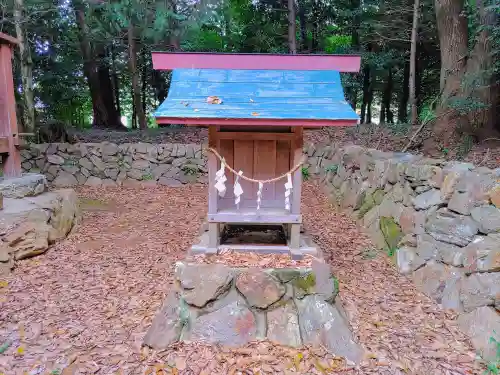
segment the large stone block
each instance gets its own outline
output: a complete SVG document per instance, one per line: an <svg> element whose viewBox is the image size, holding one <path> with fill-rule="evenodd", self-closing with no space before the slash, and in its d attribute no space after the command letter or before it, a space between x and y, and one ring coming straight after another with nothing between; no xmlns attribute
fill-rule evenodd
<svg viewBox="0 0 500 375"><path fill-rule="evenodd" d="M498 355L497 342L500 342L500 315L492 308L484 306L474 310L472 312L460 315L457 321L460 328L465 334L469 336L475 349L479 351L482 357L487 361L493 361L498 360ZM491 338L495 339L496 341L491 340Z"/></svg>
<svg viewBox="0 0 500 375"><path fill-rule="evenodd" d="M277 278L259 269L251 268L252 269L245 270L238 274L236 281L236 287L252 307L265 308L279 300L285 293L286 289Z"/></svg>
<svg viewBox="0 0 500 375"><path fill-rule="evenodd" d="M26 173L19 177L0 178L0 193L3 197L10 198L20 198L32 196L36 196L47 190L47 179L44 175L35 173Z"/></svg>
<svg viewBox="0 0 500 375"><path fill-rule="evenodd" d="M164 350L171 344L179 340L184 323L182 317L182 305L178 293L172 291L167 297L161 309L154 319L143 341L144 345L152 348L156 350ZM184 306L184 314L187 314L187 307Z"/></svg>
<svg viewBox="0 0 500 375"><path fill-rule="evenodd" d="M441 208L429 216L425 226L426 231L437 240L461 246L465 246L471 242L473 238L478 232L478 225L473 219L467 216L463 216L453 212L445 208Z"/></svg>
<svg viewBox="0 0 500 375"><path fill-rule="evenodd" d="M432 189L416 196L413 200L413 204L416 210L424 210L429 208L433 206L438 206L444 204L445 200L442 198L441 193L438 189Z"/></svg>
<svg viewBox="0 0 500 375"><path fill-rule="evenodd" d="M395 259L396 266L399 272L403 274L409 274L419 268L425 264L425 260L420 257L417 253L415 247L406 246L402 246L396 250L394 255Z"/></svg>
<svg viewBox="0 0 500 375"><path fill-rule="evenodd" d="M193 323L189 334L188 339L192 341L199 341L207 343L220 344L230 346L234 346L243 345L250 341L255 340L257 331L257 323L254 314L245 306L237 302L232 303L223 307L219 310L198 317Z"/></svg>
<svg viewBox="0 0 500 375"><path fill-rule="evenodd" d="M462 286L460 294L460 298L463 304L465 311L471 311L482 306L494 306L500 298L500 272L495 272L493 273L475 273L465 278L462 282Z"/></svg>
<svg viewBox="0 0 500 375"><path fill-rule="evenodd" d="M471 215L474 220L479 224L479 231L483 233L489 233L500 232L500 209L499 209L492 205L476 207L471 210Z"/></svg>
<svg viewBox="0 0 500 375"><path fill-rule="evenodd" d="M34 197L18 199L6 198L4 208L0 213L0 222L6 232L2 240L10 250L2 252L5 259L5 253L9 254L9 262L12 267L14 259L20 260L42 254L48 249L50 244L66 236L73 227L79 221L80 213L75 192L71 189L48 192Z"/></svg>
<svg viewBox="0 0 500 375"><path fill-rule="evenodd" d="M363 359L364 353L362 348L355 342L351 331L347 322L337 308L321 299L319 296L311 295L297 302L299 313L299 321L301 334L304 344L320 345L324 346L327 350L336 355L341 356L354 363L358 363Z"/></svg>
<svg viewBox="0 0 500 375"><path fill-rule="evenodd" d="M50 222L51 228L49 235L49 239L50 243L58 241L66 237L74 226L79 221L81 214L76 192L72 189L63 189L55 191L56 197L52 202Z"/></svg>
<svg viewBox="0 0 500 375"><path fill-rule="evenodd" d="M286 304L268 312L267 315L267 338L272 341L284 345L294 347L299 347L302 343L300 335L300 330L297 312L294 302L290 300Z"/></svg>
<svg viewBox="0 0 500 375"><path fill-rule="evenodd" d="M465 249L455 245L435 240L433 237L427 234L417 235L417 254L425 260L436 259L446 264L458 267L464 266Z"/></svg>
<svg viewBox="0 0 500 375"><path fill-rule="evenodd" d="M467 272L471 273L478 272L500 272L500 233L492 233L487 236L476 236L472 242L463 249L464 253L464 264Z"/></svg>
<svg viewBox="0 0 500 375"><path fill-rule="evenodd" d="M78 181L75 176L76 175L60 170L55 179L51 184L57 187L72 187L78 185Z"/></svg>
<svg viewBox="0 0 500 375"><path fill-rule="evenodd" d="M413 275L413 279L418 289L433 299L447 309L452 309L458 311L462 310L460 295L461 281L464 277L463 272L458 268L441 264L431 260L423 267L415 271Z"/></svg>
<svg viewBox="0 0 500 375"><path fill-rule="evenodd" d="M231 269L221 264L208 264L190 265L179 263L176 266L176 276L182 289L182 296L188 304L198 307L203 307L210 301L215 299L229 289L233 276Z"/></svg>

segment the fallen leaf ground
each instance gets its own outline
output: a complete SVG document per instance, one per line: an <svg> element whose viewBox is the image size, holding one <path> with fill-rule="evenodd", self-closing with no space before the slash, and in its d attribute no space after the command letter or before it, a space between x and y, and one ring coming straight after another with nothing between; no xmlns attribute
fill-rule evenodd
<svg viewBox="0 0 500 375"><path fill-rule="evenodd" d="M340 280L341 295L356 336L367 351L369 359L359 368L351 369L340 359L327 354L320 348L295 350L278 346L268 342L254 343L237 350L198 344L176 344L166 351L159 353L141 349L141 341L164 298L171 288L174 261L185 258L187 249L198 232L206 207L206 192L204 186L188 186L180 188L119 189L115 190L85 189L79 191L84 211L83 223L68 238L40 257L21 262L12 276L0 282L0 368L0 373L9 374L254 374L289 373L312 374L331 373L354 374L481 374L468 341L456 328L453 314L442 311L438 306L416 290L410 280L397 273L386 256L373 250L370 242L348 217L334 212L324 195L313 184L306 184L303 195L306 228L322 248L325 257Z"/></svg>

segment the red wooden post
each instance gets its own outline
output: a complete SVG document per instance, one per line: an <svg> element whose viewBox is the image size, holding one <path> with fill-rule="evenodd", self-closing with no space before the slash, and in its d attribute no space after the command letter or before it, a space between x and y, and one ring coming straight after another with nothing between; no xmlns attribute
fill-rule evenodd
<svg viewBox="0 0 500 375"><path fill-rule="evenodd" d="M6 34L0 33L0 152L3 156L3 174L7 177L15 177L21 175L21 159L18 147L19 143L17 118L16 117L16 106L14 92L14 86L12 68L12 49L18 42L16 39Z"/></svg>

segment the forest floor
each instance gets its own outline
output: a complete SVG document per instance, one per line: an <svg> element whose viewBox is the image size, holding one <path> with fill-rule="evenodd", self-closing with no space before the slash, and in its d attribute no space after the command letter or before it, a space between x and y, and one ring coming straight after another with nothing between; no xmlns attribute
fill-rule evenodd
<svg viewBox="0 0 500 375"><path fill-rule="evenodd" d="M408 143L413 133L403 129L389 128L372 124L370 125L361 125L357 128L327 128L305 131L305 141L317 143L336 143L340 145L354 144L386 151L401 151ZM116 131L93 129L82 131L77 131L72 134L81 142L100 142L107 141L120 144L121 143L146 142L153 143L193 143L200 144L207 141L207 129L187 127L149 129L145 131ZM444 146L432 155L425 155L450 160L461 160L473 163L477 166L484 166L497 169L500 165L500 139L493 138L481 143L474 143L467 137L456 139L452 144ZM424 131L417 136L408 151L417 154L422 152L422 137L432 137L431 133Z"/></svg>
<svg viewBox="0 0 500 375"><path fill-rule="evenodd" d="M399 274L384 253L375 251L370 241L347 216L335 212L319 188L306 182L303 195L303 212L307 229L323 252L340 282L340 295L356 337L368 353L366 362L359 368L347 368L342 359L326 355L322 349L291 349L264 342L248 344L245 348L233 349L197 344L177 344L162 353L141 349L142 339L166 296L173 286L174 262L182 259L197 233L206 209L206 188L198 184L181 188L114 189L107 190L86 188L79 190L84 212L83 222L69 237L41 256L21 262L8 279L3 279L0 285L0 345L0 373L5 374L237 374L236 368L247 369L246 374L319 374L330 373L353 374L462 374L478 374L482 373L468 340L458 330L454 314L442 310L438 305L416 290L411 280ZM152 366L164 366L168 370L155 372Z"/></svg>

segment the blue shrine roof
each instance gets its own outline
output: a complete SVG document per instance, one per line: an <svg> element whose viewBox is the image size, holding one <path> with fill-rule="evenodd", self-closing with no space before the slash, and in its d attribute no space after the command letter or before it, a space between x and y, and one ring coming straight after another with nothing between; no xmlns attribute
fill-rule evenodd
<svg viewBox="0 0 500 375"><path fill-rule="evenodd" d="M189 119L243 119L306 120L344 120L357 121L359 117L346 100L338 71L274 70L229 70L207 69L174 69L172 75L171 84L167 99L161 104L154 114L155 118ZM222 100L221 104L206 103L209 96L216 96Z"/></svg>

